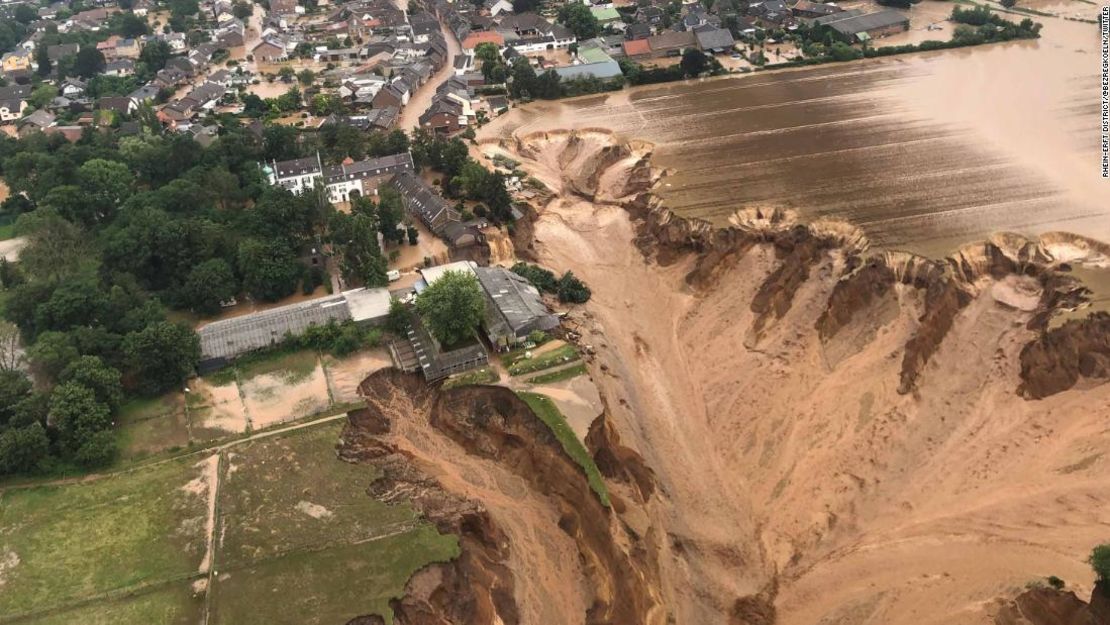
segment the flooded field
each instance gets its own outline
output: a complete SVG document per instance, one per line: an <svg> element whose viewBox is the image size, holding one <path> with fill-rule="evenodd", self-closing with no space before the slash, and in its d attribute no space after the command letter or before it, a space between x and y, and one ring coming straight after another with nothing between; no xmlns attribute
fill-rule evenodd
<svg viewBox="0 0 1110 625"><path fill-rule="evenodd" d="M636 88L617 93L520 107L483 129L483 136L572 127L607 128L657 145L653 161L670 172L658 192L667 205L683 214L722 221L741 207L791 208L810 218L825 216L843 218L863 227L876 245L938 256L995 231L1013 231L1032 234L1059 229L1110 240L1110 184L1098 177L1098 26L1049 17L1036 17L1045 24L1043 39L810 68ZM1091 14L1096 7L1070 1L1058 7L1068 15L1081 8Z"/></svg>

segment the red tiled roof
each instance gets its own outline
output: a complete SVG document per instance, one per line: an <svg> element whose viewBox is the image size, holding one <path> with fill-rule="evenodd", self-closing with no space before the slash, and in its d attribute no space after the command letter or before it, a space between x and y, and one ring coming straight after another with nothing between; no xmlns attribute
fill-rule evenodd
<svg viewBox="0 0 1110 625"><path fill-rule="evenodd" d="M504 39L502 35L495 31L478 31L470 33L462 43L463 49L472 49L483 43L492 43L500 47L504 45Z"/></svg>
<svg viewBox="0 0 1110 625"><path fill-rule="evenodd" d="M623 42L624 51L627 56L631 57L651 54L651 48L647 39L641 39L639 40L627 41Z"/></svg>

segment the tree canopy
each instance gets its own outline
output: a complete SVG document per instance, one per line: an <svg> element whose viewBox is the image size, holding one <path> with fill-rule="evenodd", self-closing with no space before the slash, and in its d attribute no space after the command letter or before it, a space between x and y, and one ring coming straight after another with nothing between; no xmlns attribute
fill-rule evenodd
<svg viewBox="0 0 1110 625"><path fill-rule="evenodd" d="M448 347L464 343L472 337L482 318L485 310L485 300L476 277L472 274L455 271L447 271L417 297L416 307L428 329L441 344Z"/></svg>

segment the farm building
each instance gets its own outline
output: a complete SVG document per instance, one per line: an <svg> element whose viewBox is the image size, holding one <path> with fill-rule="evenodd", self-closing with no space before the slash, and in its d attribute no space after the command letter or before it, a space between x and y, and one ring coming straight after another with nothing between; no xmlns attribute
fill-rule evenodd
<svg viewBox="0 0 1110 625"><path fill-rule="evenodd" d="M360 323L375 324L383 322L388 315L390 303L389 290L382 288L358 288L339 294L209 323L197 330L201 345L201 360L198 367L202 372L215 370L240 355L281 343L286 335L299 336L312 325L325 325L331 322L341 323L350 320Z"/></svg>
<svg viewBox="0 0 1110 625"><path fill-rule="evenodd" d="M895 10L888 9L872 13L856 14L852 11L846 11L814 20L814 24L823 26L835 32L840 38L850 42L863 41L887 36L908 30L909 24L909 18L904 14Z"/></svg>
<svg viewBox="0 0 1110 625"><path fill-rule="evenodd" d="M549 331L559 326L559 318L549 311L536 288L524 278L508 269L501 267L476 267L474 270L485 294L487 306L483 327L490 344L498 348L507 348L525 341L533 331Z"/></svg>

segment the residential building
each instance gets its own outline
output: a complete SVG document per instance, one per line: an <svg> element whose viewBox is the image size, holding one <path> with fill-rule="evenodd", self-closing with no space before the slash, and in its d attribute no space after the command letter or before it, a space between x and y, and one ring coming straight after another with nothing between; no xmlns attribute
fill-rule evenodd
<svg viewBox="0 0 1110 625"><path fill-rule="evenodd" d="M389 184L401 194L407 213L420 219L436 236L441 236L450 222L458 223L461 215L441 196L417 175L410 173L402 173L393 177Z"/></svg>
<svg viewBox="0 0 1110 625"><path fill-rule="evenodd" d="M4 74L18 74L30 71L34 62L34 54L32 50L21 49L17 49L4 54L0 59L0 65Z"/></svg>
<svg viewBox="0 0 1110 625"><path fill-rule="evenodd" d="M32 89L30 85L10 85L8 86L0 87L0 121L7 122L17 120L22 117L28 105L27 100L31 94Z"/></svg>

